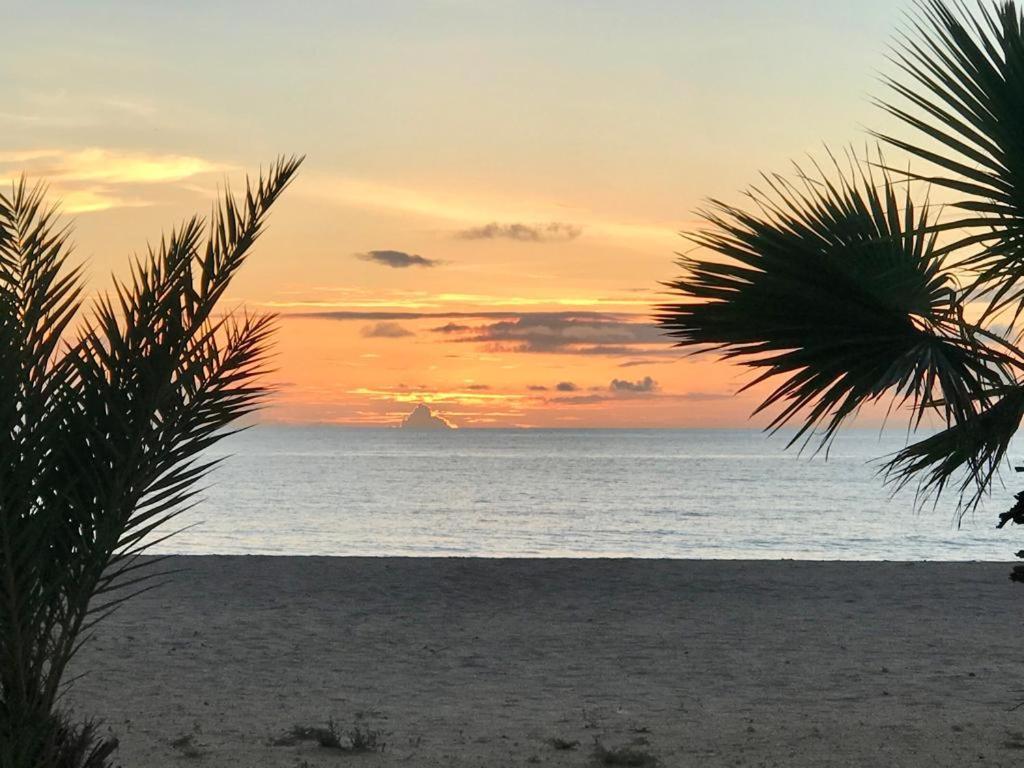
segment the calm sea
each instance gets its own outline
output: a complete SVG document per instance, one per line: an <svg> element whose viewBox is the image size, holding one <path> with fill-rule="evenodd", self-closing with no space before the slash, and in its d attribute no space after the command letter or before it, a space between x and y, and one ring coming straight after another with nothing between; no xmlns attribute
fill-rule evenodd
<svg viewBox="0 0 1024 768"><path fill-rule="evenodd" d="M957 527L954 497L916 512L912 490L892 498L880 483L871 460L897 449L903 441L870 431L847 431L836 443L828 460L784 451L784 440L748 430L466 430L439 432L262 425L219 444L217 453L232 456L216 471L202 503L179 520L196 525L162 545L162 552L303 555L502 556L548 557L769 558L900 560L1005 560L1024 545L1024 530L994 530L995 512L1010 507L1016 479L1011 472L992 500Z"/></svg>

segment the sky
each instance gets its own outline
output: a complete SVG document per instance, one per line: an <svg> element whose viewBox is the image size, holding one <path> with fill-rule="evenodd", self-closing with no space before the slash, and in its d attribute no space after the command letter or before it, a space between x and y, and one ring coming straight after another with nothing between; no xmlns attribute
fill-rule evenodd
<svg viewBox="0 0 1024 768"><path fill-rule="evenodd" d="M89 265L91 291L102 291L136 254L194 212L207 212L218 193L282 154L306 154L300 176L274 209L269 227L229 296L229 305L280 313L273 397L262 417L271 421L395 425L421 401L460 427L725 427L745 425L759 393L737 394L746 372L712 358L688 358L651 324L652 307L667 297L660 283L676 276L675 253L690 249L682 234L701 226L696 212L707 197L736 202L760 171L782 170L828 145L865 144L865 128L888 124L869 97L881 94L887 47L903 18L900 2L825 3L815 0L654 1L411 0L407 2L40 2L5 10L5 54L0 64L0 179L44 178L75 224L76 254Z"/></svg>

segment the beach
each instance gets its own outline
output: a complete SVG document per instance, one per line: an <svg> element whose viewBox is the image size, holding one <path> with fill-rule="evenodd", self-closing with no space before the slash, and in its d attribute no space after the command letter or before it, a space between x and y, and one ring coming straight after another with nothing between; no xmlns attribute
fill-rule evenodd
<svg viewBox="0 0 1024 768"><path fill-rule="evenodd" d="M75 681L65 701L80 716L98 717L122 740L118 760L125 768L194 765L226 766L583 766L631 759L670 766L944 766L1019 764L1024 752L1024 706L1024 663L1020 651L1024 586L1008 582L1009 563L921 563L756 561L481 559L193 556L171 558L156 567L177 571L164 586L135 598L100 626L68 674L89 673ZM324 728L333 719L344 749L323 748L295 728ZM355 728L379 747L359 754L345 749Z"/></svg>

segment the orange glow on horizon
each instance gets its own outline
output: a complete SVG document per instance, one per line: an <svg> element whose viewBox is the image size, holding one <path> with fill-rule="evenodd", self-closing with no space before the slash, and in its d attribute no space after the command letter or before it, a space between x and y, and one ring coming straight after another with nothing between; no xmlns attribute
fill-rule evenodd
<svg viewBox="0 0 1024 768"><path fill-rule="evenodd" d="M792 158L862 136L861 124L885 131L888 119L863 103L884 60L877 49L901 13L894 3L810 4L800 12L770 4L616 4L600 10L554 3L411 4L399 14L386 3L314 3L300 8L269 6L251 14L144 4L129 12L103 1L64 9L59 23L39 4L20 4L11 16L0 154L0 182L42 180L73 218L77 254L90 277L87 293L107 289L110 274L127 275L129 261L193 214L206 215L225 187L241 193L245 171L255 174L279 153L307 155L297 179L281 198L225 304L281 314L272 399L260 418L275 421L397 425L417 401L430 404L460 426L584 427L744 426L759 393L736 395L749 373L709 357L686 357L660 336L651 319L690 244L678 234L701 226L697 212L707 197L737 203L760 169L786 171ZM173 41L189 38L188 55Z"/></svg>

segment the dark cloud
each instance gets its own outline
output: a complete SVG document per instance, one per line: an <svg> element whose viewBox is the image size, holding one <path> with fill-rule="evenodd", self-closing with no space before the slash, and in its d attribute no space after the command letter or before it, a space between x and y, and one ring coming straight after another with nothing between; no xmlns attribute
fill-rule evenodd
<svg viewBox="0 0 1024 768"><path fill-rule="evenodd" d="M642 379L634 382L626 380L613 379L609 386L610 391L616 393L648 393L656 391L659 386L651 376L647 376Z"/></svg>
<svg viewBox="0 0 1024 768"><path fill-rule="evenodd" d="M520 223L512 223L502 224L495 221L486 225L463 230L455 234L457 238L469 240L506 239L524 242L565 242L573 240L580 236L582 229L575 225L560 222L532 225Z"/></svg>
<svg viewBox="0 0 1024 768"><path fill-rule="evenodd" d="M583 405L614 401L626 398L637 398L655 396L658 390L658 384L648 375L643 379L634 382L625 380L613 379L607 388L595 387L589 387L593 394L551 398L546 402L570 405ZM560 385L556 388L561 392L573 392L578 391L578 387L570 384L571 388L564 388Z"/></svg>
<svg viewBox="0 0 1024 768"><path fill-rule="evenodd" d="M373 325L364 327L361 332L362 336L370 338L389 338L393 339L414 336L414 333L395 322L383 321Z"/></svg>
<svg viewBox="0 0 1024 768"><path fill-rule="evenodd" d="M515 318L497 321L475 329L458 340L490 343L503 351L541 353L569 353L607 355L635 355L642 350L638 345L669 343L654 324L624 321L613 317L567 315L562 313L535 313L521 315Z"/></svg>
<svg viewBox="0 0 1024 768"><path fill-rule="evenodd" d="M573 382L564 381L558 383L555 388L558 392L574 392L579 390L579 387Z"/></svg>
<svg viewBox="0 0 1024 768"><path fill-rule="evenodd" d="M435 333L440 333L447 334L464 332L472 330L471 326L449 322L446 325L429 329Z"/></svg>
<svg viewBox="0 0 1024 768"><path fill-rule="evenodd" d="M416 266L423 267L434 267L441 263L440 261L423 257L419 255L393 250L372 250L367 252L355 254L357 258L393 268L407 268Z"/></svg>
<svg viewBox="0 0 1024 768"><path fill-rule="evenodd" d="M537 392L545 392L549 390L548 386L538 385L531 385L527 387L528 391Z"/></svg>
<svg viewBox="0 0 1024 768"><path fill-rule="evenodd" d="M485 391L491 389L490 385L484 384L471 384L466 387L467 390L474 391Z"/></svg>
<svg viewBox="0 0 1024 768"><path fill-rule="evenodd" d="M466 312L411 312L339 310L290 314L285 317L292 319L310 318L339 320L451 320L447 324L432 328L433 332L443 334L454 342L470 342L488 344L491 351L518 353L549 353L630 358L681 357L671 341L646 315L637 313L608 313L589 311L534 312L496 311ZM459 322L473 319L486 321L476 325Z"/></svg>

